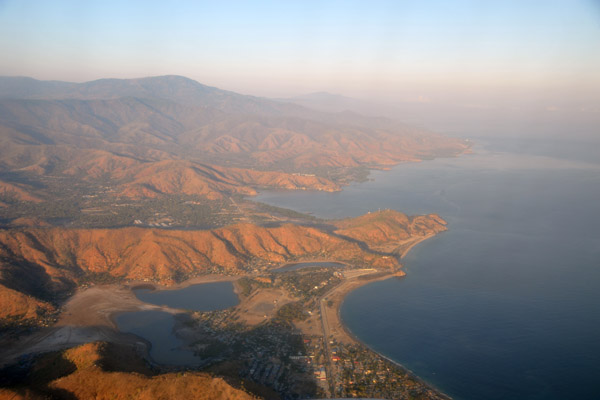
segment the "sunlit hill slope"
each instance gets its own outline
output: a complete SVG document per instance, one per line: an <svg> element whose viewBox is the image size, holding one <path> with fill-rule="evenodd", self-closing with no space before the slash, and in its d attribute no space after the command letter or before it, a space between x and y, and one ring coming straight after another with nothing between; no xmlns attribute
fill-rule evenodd
<svg viewBox="0 0 600 400"><path fill-rule="evenodd" d="M116 280L147 280L170 284L202 273L219 272L237 274L249 271L256 267L303 259L331 259L384 268L398 268L397 258L376 250L387 244L390 251L404 243L411 243L446 229L444 220L435 215L408 217L396 211L384 211L350 220L334 221L330 226L316 227L287 224L276 227L265 227L249 224L239 224L217 229L201 231L187 231L133 228L109 229L67 229L61 228L31 229L16 229L0 231L0 316L6 319L29 319L52 310L55 296L73 289L79 283L104 277ZM391 221L382 225L382 220Z"/></svg>

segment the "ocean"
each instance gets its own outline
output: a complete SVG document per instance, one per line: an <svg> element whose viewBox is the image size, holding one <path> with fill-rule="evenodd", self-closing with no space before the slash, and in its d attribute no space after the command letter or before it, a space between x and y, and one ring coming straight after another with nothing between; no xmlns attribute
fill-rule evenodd
<svg viewBox="0 0 600 400"><path fill-rule="evenodd" d="M455 399L597 399L600 395L600 215L600 161L583 145L580 152L572 142L563 153L560 146L533 138L523 147L519 141L488 138L474 146L474 154L399 165L388 171L374 171L367 182L351 184L340 193L264 191L255 200L325 218L353 217L388 207L409 214L439 213L448 223L449 230L415 247L403 261L408 276L369 284L349 294L342 305L341 316L348 329L374 350L398 362Z"/></svg>

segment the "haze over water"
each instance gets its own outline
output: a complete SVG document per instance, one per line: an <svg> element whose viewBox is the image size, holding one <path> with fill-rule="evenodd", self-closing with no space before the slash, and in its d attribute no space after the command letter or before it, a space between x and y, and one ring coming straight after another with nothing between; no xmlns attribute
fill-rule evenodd
<svg viewBox="0 0 600 400"><path fill-rule="evenodd" d="M361 288L348 297L341 314L351 330L372 347L401 362L457 398L592 398L600 389L594 378L600 376L598 268L600 257L600 178L598 142L581 149L571 136L561 146L546 148L551 133L597 139L600 113L600 32L598 0L413 1L189 2L127 1L0 1L0 75L74 81L179 74L211 86L261 96L290 98L320 90L369 101L369 108L401 120L458 136L480 132L484 125L489 132L516 135L537 130L540 136L524 149L523 142L495 143L474 155L400 166L389 172L373 172L374 181L352 185L340 193L264 193L259 200L328 218L355 216L382 208L393 208L410 214L437 212L448 221L451 230L415 248L404 261L409 274L405 279L384 281ZM151 326L153 314L146 314L139 325Z"/></svg>
<svg viewBox="0 0 600 400"><path fill-rule="evenodd" d="M340 193L293 193L269 192L261 194L257 200L329 218L353 216L382 208L392 208L411 214L436 212L449 222L449 231L414 248L404 261L408 275L403 279L393 279L361 287L347 297L341 309L342 318L352 332L372 348L402 364L456 399L593 399L600 393L600 296L597 289L600 283L600 202L600 164L589 157L579 162L573 152L560 158L560 149L546 151L554 157L541 156L538 145L536 155L529 154L514 143L498 142L476 146L474 155L401 165L388 172L373 172L372 181L352 185Z"/></svg>

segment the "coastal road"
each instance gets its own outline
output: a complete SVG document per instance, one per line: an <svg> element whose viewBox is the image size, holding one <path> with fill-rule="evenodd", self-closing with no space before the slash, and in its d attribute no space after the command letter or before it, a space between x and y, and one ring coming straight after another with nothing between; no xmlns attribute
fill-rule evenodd
<svg viewBox="0 0 600 400"><path fill-rule="evenodd" d="M333 374L332 362L331 360L332 354L330 350L329 343L329 325L326 308L327 302L326 294L320 300L320 309L324 344L325 356L326 360L325 365L327 377L327 381L329 385L327 396L329 398L333 396L334 390L334 384L335 380Z"/></svg>

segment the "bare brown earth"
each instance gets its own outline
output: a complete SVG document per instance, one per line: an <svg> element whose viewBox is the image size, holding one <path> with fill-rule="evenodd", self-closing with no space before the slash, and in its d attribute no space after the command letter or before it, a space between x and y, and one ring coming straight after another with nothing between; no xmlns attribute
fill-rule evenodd
<svg viewBox="0 0 600 400"><path fill-rule="evenodd" d="M54 311L54 307L50 303L39 300L34 297L25 294L16 290L0 285L0 303L2 306L2 312L5 319L14 318L24 320L29 320L37 318L41 314L42 314Z"/></svg>
<svg viewBox="0 0 600 400"><path fill-rule="evenodd" d="M254 195L258 192L253 187L271 187L294 190L303 189L319 190L332 192L340 190L340 186L327 179L315 176L296 175L282 172L270 171L257 171L249 169L235 168L228 168L186 161L169 160L151 163L147 163L136 168L122 172L124 182L118 190L118 194L128 197L135 198L156 197L167 194L183 194L200 196L212 200L220 199L229 194Z"/></svg>
<svg viewBox="0 0 600 400"><path fill-rule="evenodd" d="M398 213L391 210L384 210L374 213L370 213L359 217L340 220L334 223L337 228L336 234L363 242L368 243L371 249L387 252L396 251L401 257L413 246L433 234L445 229L446 222L436 214L430 214L426 216L420 216L410 217L402 213Z"/></svg>
<svg viewBox="0 0 600 400"><path fill-rule="evenodd" d="M32 381L23 386L10 389L0 389L0 399L35 399L58 398L96 399L220 399L252 399L257 398L242 390L236 389L223 380L205 373L191 372L154 375L130 347L96 342L86 344L58 353L51 353L38 360L32 371Z"/></svg>
<svg viewBox="0 0 600 400"><path fill-rule="evenodd" d="M283 289L279 288L258 289L247 298L243 299L241 303L234 309L234 315L238 316L239 320L251 326L253 326L265 321L271 319L282 306L291 302L298 300Z"/></svg>

